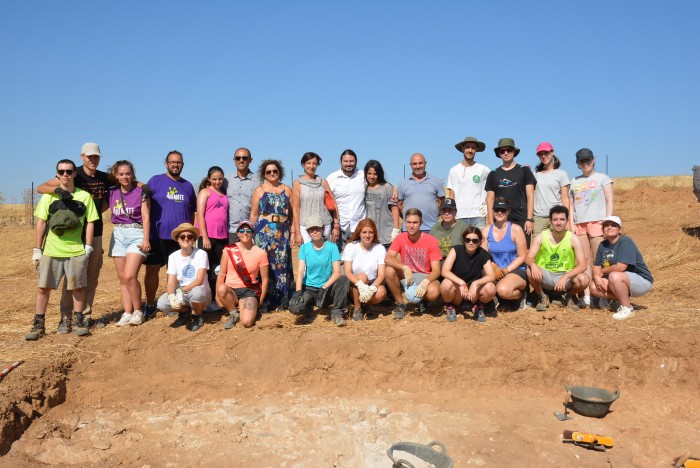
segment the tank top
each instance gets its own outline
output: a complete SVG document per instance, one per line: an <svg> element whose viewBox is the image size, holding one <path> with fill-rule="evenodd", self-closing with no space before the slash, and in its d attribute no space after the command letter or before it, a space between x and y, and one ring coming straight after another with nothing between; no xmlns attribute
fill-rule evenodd
<svg viewBox="0 0 700 468"><path fill-rule="evenodd" d="M210 187L206 187L210 192L205 208L204 216L208 237L215 239L228 239L228 209L229 203L226 194L220 193ZM199 227L198 219L195 225Z"/></svg>
<svg viewBox="0 0 700 468"><path fill-rule="evenodd" d="M507 230L502 240L497 242L493 236L493 225L490 226L487 234L489 252L491 253L493 260L500 268L506 268L517 256L517 248L515 243L512 239L511 232L512 223L507 221ZM524 270L526 266L522 265L518 269Z"/></svg>
<svg viewBox="0 0 700 468"><path fill-rule="evenodd" d="M332 223L332 218L324 203L325 193L321 178L317 176L316 179L306 179L301 176L297 179L300 183L300 208L299 221L301 226L306 226L306 220L310 217L320 217L325 226Z"/></svg>
<svg viewBox="0 0 700 468"><path fill-rule="evenodd" d="M550 240L550 230L544 230L542 237L542 244L536 256L535 261L538 266L553 272L562 273L570 271L574 268L576 263L575 258L575 253L571 244L571 232L567 231L563 239L558 244L554 245Z"/></svg>
<svg viewBox="0 0 700 468"><path fill-rule="evenodd" d="M480 246L471 256L467 251L465 245L459 245L454 247L456 257L451 272L464 281L469 285L474 281L480 279L483 275L483 266L491 260L491 255Z"/></svg>

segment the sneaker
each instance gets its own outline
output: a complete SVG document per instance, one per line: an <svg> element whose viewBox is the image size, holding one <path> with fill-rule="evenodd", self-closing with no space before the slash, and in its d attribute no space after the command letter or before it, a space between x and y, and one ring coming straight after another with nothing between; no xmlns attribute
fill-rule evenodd
<svg viewBox="0 0 700 468"><path fill-rule="evenodd" d="M175 328L181 327L189 324L191 319L191 314L188 312L178 313L178 317L170 326L170 327Z"/></svg>
<svg viewBox="0 0 700 468"><path fill-rule="evenodd" d="M188 330L193 332L197 331L201 328L203 327L204 323L202 315L198 315L192 315L191 322L189 326L187 328Z"/></svg>
<svg viewBox="0 0 700 468"><path fill-rule="evenodd" d="M496 303L493 299L492 301L490 301L484 306L483 310L485 315L491 316L493 317L497 316Z"/></svg>
<svg viewBox="0 0 700 468"><path fill-rule="evenodd" d="M621 305L618 309L611 317L617 320L624 320L633 317L635 314L634 309L631 307L626 307Z"/></svg>
<svg viewBox="0 0 700 468"><path fill-rule="evenodd" d="M143 323L143 315L141 311L137 310L132 313L131 319L129 321L129 325L139 325Z"/></svg>
<svg viewBox="0 0 700 468"><path fill-rule="evenodd" d="M446 307L446 318L448 322L454 322L457 320L457 316L455 307L451 305Z"/></svg>
<svg viewBox="0 0 700 468"><path fill-rule="evenodd" d="M527 307L527 302L526 297L523 297L519 302L518 308L517 309L518 311L525 310Z"/></svg>
<svg viewBox="0 0 700 468"><path fill-rule="evenodd" d="M115 325L120 327L123 326L128 325L132 317L132 314L124 312L121 317L119 321Z"/></svg>
<svg viewBox="0 0 700 468"><path fill-rule="evenodd" d="M89 335L89 328L87 323L85 320L82 312L74 312L72 318L72 330L73 334L79 337L83 337Z"/></svg>
<svg viewBox="0 0 700 468"><path fill-rule="evenodd" d="M67 334L71 333L71 317L69 314L68 316L64 315L61 320L56 331L60 334Z"/></svg>
<svg viewBox="0 0 700 468"><path fill-rule="evenodd" d="M425 306L423 301L421 301L418 305L418 306L414 311L414 315L417 316L422 316L423 314L427 313L427 309Z"/></svg>
<svg viewBox="0 0 700 468"><path fill-rule="evenodd" d="M156 304L145 304L143 314L143 320L144 322L149 320L155 316L157 309L157 308Z"/></svg>
<svg viewBox="0 0 700 468"><path fill-rule="evenodd" d="M352 320L355 321L361 321L363 320L363 316L362 309L358 308L357 308L353 310L352 315Z"/></svg>
<svg viewBox="0 0 700 468"><path fill-rule="evenodd" d="M38 319L35 317L32 327L29 333L24 336L26 341L36 341L45 334L45 323L43 319Z"/></svg>
<svg viewBox="0 0 700 468"><path fill-rule="evenodd" d="M573 295L567 293L566 298L566 307L573 311L574 312L578 312L580 309L579 305L576 302Z"/></svg>
<svg viewBox="0 0 700 468"><path fill-rule="evenodd" d="M610 307L611 303L607 298L602 298L598 299L598 304L601 309L607 309Z"/></svg>
<svg viewBox="0 0 700 468"><path fill-rule="evenodd" d="M225 324L224 325L224 329L230 329L234 327L240 320L240 316L238 311L239 310L235 309L229 313L229 317Z"/></svg>
<svg viewBox="0 0 700 468"><path fill-rule="evenodd" d="M407 307L405 303L400 303L402 304L397 304L393 311L393 319L398 320L400 320L404 318L406 313L406 309Z"/></svg>
<svg viewBox="0 0 700 468"><path fill-rule="evenodd" d="M485 313L485 309L483 305L479 304L477 304L474 309L474 320L482 323L486 321Z"/></svg>
<svg viewBox="0 0 700 468"><path fill-rule="evenodd" d="M591 304L590 300L590 296L581 296L578 302L578 307L582 309L589 308Z"/></svg>
<svg viewBox="0 0 700 468"><path fill-rule="evenodd" d="M549 296L545 293L543 293L536 307L536 311L543 312L547 310L550 304Z"/></svg>
<svg viewBox="0 0 700 468"><path fill-rule="evenodd" d="M336 326L341 327L346 325L346 322L342 315L342 312L339 310L335 310L331 312L331 320Z"/></svg>

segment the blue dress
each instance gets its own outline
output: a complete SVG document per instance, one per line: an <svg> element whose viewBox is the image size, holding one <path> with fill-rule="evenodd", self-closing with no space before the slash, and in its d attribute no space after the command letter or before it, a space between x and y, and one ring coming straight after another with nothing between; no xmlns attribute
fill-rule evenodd
<svg viewBox="0 0 700 468"><path fill-rule="evenodd" d="M259 216L255 226L255 244L267 252L269 264L269 279L267 297L270 310L278 307L287 308L289 299L295 289L290 242L291 238L291 232L289 218L282 222L273 222ZM264 192L259 202L259 215L269 215L274 214L288 217L291 210L290 198L284 193Z"/></svg>

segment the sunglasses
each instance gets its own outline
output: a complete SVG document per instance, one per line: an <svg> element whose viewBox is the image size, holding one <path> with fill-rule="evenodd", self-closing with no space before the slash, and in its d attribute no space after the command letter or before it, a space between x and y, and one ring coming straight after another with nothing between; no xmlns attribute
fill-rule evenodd
<svg viewBox="0 0 700 468"><path fill-rule="evenodd" d="M477 238L463 238L463 242L468 244L470 243L475 244L479 244L482 242Z"/></svg>
<svg viewBox="0 0 700 468"><path fill-rule="evenodd" d="M57 172L58 175L71 175L75 172L74 171L73 169L64 170L66 169L58 169Z"/></svg>
<svg viewBox="0 0 700 468"><path fill-rule="evenodd" d="M245 228L243 229L239 229L237 232L240 234L252 234L253 232L253 230L251 229Z"/></svg>
<svg viewBox="0 0 700 468"><path fill-rule="evenodd" d="M181 234L183 235L179 235L178 238L180 240L194 240L195 238L195 236L191 234Z"/></svg>
<svg viewBox="0 0 700 468"><path fill-rule="evenodd" d="M266 169L265 174L268 175L278 174L280 172L276 169L272 169L274 170L267 170Z"/></svg>
<svg viewBox="0 0 700 468"><path fill-rule="evenodd" d="M241 156L236 156L233 158L237 161L246 161L250 159L249 157Z"/></svg>
<svg viewBox="0 0 700 468"><path fill-rule="evenodd" d="M505 213L509 210L505 208L495 208L493 209L494 213Z"/></svg>
<svg viewBox="0 0 700 468"><path fill-rule="evenodd" d="M511 153L515 151L514 150L513 148L501 148L498 150L499 154Z"/></svg>

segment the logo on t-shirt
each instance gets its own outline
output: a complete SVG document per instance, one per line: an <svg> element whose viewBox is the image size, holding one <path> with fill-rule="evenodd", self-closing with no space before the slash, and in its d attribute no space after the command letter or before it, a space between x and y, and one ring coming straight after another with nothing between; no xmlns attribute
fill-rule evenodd
<svg viewBox="0 0 700 468"><path fill-rule="evenodd" d="M183 268L182 272L182 276L186 278L194 278L195 276L195 267L189 264Z"/></svg>
<svg viewBox="0 0 700 468"><path fill-rule="evenodd" d="M185 198L184 194L180 194L176 193L178 192L176 187L168 187L168 192L166 196L167 199L177 202L182 202L186 199Z"/></svg>
<svg viewBox="0 0 700 468"><path fill-rule="evenodd" d="M474 175L472 179L474 183L478 183L477 184L480 182L481 178L479 175Z"/></svg>
<svg viewBox="0 0 700 468"><path fill-rule="evenodd" d="M506 178L502 179L499 182L500 187L511 187L517 185L517 182L514 182Z"/></svg>

